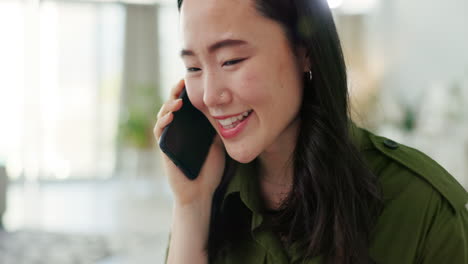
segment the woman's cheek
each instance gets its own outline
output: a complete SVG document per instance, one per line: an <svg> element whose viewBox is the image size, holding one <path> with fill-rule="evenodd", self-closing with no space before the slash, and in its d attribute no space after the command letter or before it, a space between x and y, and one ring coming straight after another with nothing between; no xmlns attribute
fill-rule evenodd
<svg viewBox="0 0 468 264"><path fill-rule="evenodd" d="M268 86L267 82L261 74L253 69L252 70L244 72L242 79L239 86L239 92L247 103L252 104L256 104L260 102L269 96L266 94L268 91L267 86Z"/></svg>

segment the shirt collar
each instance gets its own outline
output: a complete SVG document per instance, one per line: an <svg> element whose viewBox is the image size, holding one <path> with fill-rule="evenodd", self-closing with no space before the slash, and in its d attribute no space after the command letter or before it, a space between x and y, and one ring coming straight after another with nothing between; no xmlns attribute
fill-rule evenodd
<svg viewBox="0 0 468 264"><path fill-rule="evenodd" d="M253 161L245 164L239 163L236 169L235 174L228 185L226 192L223 198L222 207L224 207L224 204L227 197L234 193L239 193L242 201L252 212L259 212L261 204L260 205L259 189L256 172L257 170L257 158Z"/></svg>

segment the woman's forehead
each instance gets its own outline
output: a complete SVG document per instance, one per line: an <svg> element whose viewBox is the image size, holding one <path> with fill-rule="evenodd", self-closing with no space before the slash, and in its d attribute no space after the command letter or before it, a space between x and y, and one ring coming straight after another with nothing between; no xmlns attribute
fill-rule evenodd
<svg viewBox="0 0 468 264"><path fill-rule="evenodd" d="M205 32L212 32L217 30L223 32L229 30L239 29L248 24L252 24L258 16L251 3L252 0L185 0L181 8L180 19L181 29L183 34L191 33L198 34Z"/></svg>
<svg viewBox="0 0 468 264"><path fill-rule="evenodd" d="M274 22L264 17L257 12L253 4L253 0L184 0L181 10L180 19L180 26L182 43L184 48L194 48L210 44L223 39L240 39L248 41L258 39L263 35L272 31L267 27L271 27Z"/></svg>
<svg viewBox="0 0 468 264"><path fill-rule="evenodd" d="M255 0L184 0L181 9L181 13L185 12L190 11L190 13L200 13L204 11L205 14L216 14L233 13L238 10L247 11L244 9L253 8Z"/></svg>

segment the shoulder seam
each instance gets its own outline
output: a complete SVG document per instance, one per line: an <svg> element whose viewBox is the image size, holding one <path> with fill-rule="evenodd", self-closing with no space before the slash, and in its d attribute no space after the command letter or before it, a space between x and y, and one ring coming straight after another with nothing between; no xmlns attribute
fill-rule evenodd
<svg viewBox="0 0 468 264"><path fill-rule="evenodd" d="M452 175L448 172L434 160L422 152L416 149L403 145L399 144L399 150L388 150L383 145L383 141L388 138L370 134L370 138L377 150L383 153L391 159L396 161L410 170L425 180L435 188L449 203L455 213L461 209L465 209L465 205L468 199L468 194L464 188L454 179ZM406 162L399 156L394 153L397 151L403 155L407 155L411 153L415 153L418 160L424 164L422 169L412 165L410 163ZM434 173L439 173L445 177L427 177ZM448 186L454 187L450 189ZM430 164L429 161L433 161Z"/></svg>

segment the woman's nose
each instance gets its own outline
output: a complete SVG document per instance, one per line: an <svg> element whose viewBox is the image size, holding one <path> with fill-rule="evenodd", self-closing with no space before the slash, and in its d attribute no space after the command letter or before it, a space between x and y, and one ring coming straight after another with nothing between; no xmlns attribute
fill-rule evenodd
<svg viewBox="0 0 468 264"><path fill-rule="evenodd" d="M204 104L208 107L212 107L217 106L228 103L230 99L230 93L227 88L223 83L222 80L218 79L215 76L211 75L206 77L204 81L204 90L203 88L204 93L203 98Z"/></svg>

